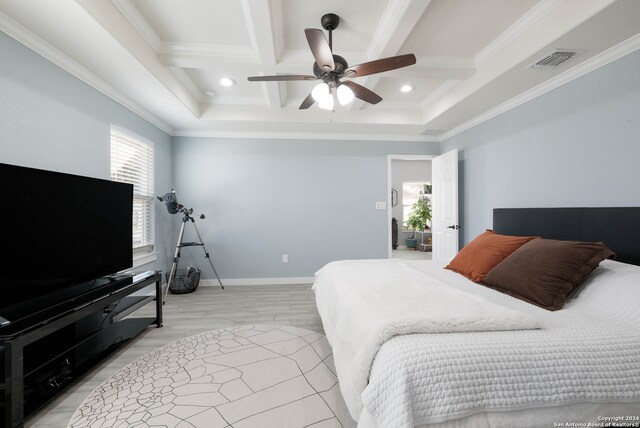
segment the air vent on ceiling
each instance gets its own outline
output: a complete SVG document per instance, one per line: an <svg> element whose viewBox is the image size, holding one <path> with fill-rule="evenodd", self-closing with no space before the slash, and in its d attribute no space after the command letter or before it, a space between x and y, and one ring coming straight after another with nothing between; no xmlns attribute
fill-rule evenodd
<svg viewBox="0 0 640 428"><path fill-rule="evenodd" d="M540 68L545 69L554 68L577 55L583 52L583 50L569 49L557 49L552 52L536 62L525 68Z"/></svg>

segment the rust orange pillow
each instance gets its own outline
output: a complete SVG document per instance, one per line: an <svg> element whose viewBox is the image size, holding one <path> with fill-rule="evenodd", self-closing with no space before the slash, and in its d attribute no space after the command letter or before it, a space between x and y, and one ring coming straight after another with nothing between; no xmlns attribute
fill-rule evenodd
<svg viewBox="0 0 640 428"><path fill-rule="evenodd" d="M445 268L461 274L475 282L481 282L488 273L492 269L524 244L539 237L525 236L511 236L498 234L488 228L485 232L477 237L463 248Z"/></svg>

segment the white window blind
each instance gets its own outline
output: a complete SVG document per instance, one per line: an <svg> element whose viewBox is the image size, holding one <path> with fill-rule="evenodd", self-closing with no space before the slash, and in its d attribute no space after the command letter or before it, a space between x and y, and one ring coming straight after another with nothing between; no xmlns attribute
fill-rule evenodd
<svg viewBox="0 0 640 428"><path fill-rule="evenodd" d="M111 180L133 184L133 229L132 233L134 254L153 251L154 242L154 149L153 144L143 141L119 129L112 126L111 131Z"/></svg>

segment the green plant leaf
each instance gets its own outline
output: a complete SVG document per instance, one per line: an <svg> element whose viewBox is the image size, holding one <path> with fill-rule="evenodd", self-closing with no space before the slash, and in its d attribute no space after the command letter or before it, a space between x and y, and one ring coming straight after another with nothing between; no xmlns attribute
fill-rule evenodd
<svg viewBox="0 0 640 428"><path fill-rule="evenodd" d="M431 220L431 208L429 199L421 195L421 196L412 207L411 211L405 223L406 227L415 231L423 232L429 227L427 222Z"/></svg>

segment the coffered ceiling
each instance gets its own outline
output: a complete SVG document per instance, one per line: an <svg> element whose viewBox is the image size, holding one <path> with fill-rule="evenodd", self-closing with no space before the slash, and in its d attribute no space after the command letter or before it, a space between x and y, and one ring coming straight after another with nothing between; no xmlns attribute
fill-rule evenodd
<svg viewBox="0 0 640 428"><path fill-rule="evenodd" d="M635 50L640 48L640 0L355 0L351 1L255 0L0 0L0 29L173 135L230 136L280 138L326 138L440 141ZM286 74L312 74L313 58L304 34L304 28L321 28L320 17L329 11L340 16L341 22L333 34L333 50L353 65L389 56L414 53L418 62L413 66L353 79L379 94L384 100L374 106L358 100L326 112L315 105L305 111L297 108L318 81L248 82L247 76ZM532 69L527 67L556 49L577 49L579 54L555 68ZM232 78L236 84L228 88L219 84L222 77ZM399 91L407 83L414 88L409 93Z"/></svg>

